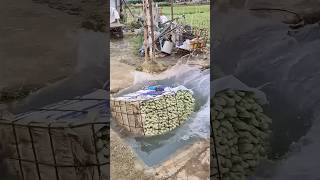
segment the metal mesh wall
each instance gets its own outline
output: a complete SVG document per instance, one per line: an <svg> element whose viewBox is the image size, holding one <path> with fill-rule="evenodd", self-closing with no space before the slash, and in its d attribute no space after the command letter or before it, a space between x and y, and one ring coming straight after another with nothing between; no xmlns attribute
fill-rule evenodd
<svg viewBox="0 0 320 180"><path fill-rule="evenodd" d="M166 128L165 132L172 130L180 125L186 118L190 114L186 111L188 104L184 103L179 103L183 106L179 106L178 103L177 95L175 92L171 92L170 96L165 95L160 98L147 100L137 101L138 100L130 101L125 101L111 100L111 111L113 118L117 121L119 125L124 127L127 130L137 135L141 135L145 136L149 134L146 133L146 122L150 117L149 113L153 113L157 121L154 125L153 129L156 131L155 134L160 134L164 133L163 129ZM161 107L157 107L153 109L143 110L144 107L147 103L152 102L156 103L158 102L165 105ZM190 91L179 91L183 96ZM176 102L172 104L166 102L174 100L172 101Z"/></svg>

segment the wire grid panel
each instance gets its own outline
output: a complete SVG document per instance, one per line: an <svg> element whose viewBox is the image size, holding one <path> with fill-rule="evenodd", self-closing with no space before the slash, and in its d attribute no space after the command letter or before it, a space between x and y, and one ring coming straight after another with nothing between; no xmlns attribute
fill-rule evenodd
<svg viewBox="0 0 320 180"><path fill-rule="evenodd" d="M11 173L17 176L17 179L28 180L34 179L57 180L65 179L84 178L90 180L100 180L107 176L107 171L109 163L109 158L106 146L109 126L109 122L92 122L82 123L75 125L71 125L70 123L38 122L21 123L17 120L0 119L0 129L1 135L5 140L1 142L6 148L6 153L8 168Z"/></svg>

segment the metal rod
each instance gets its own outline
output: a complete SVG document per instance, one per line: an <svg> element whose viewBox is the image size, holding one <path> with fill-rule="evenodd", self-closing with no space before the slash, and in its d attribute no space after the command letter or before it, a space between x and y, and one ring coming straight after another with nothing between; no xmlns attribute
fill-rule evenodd
<svg viewBox="0 0 320 180"><path fill-rule="evenodd" d="M32 133L31 127L28 127L28 130L31 142L33 155L34 155L34 161L36 166L37 172L37 173L39 180L43 179L41 177L40 169L39 167L37 155L34 143L34 139Z"/></svg>
<svg viewBox="0 0 320 180"><path fill-rule="evenodd" d="M221 180L222 180L220 169L219 159L218 155L219 157L217 150L217 145L214 132L215 132L213 128L212 121L210 121L211 133L212 139L213 137L214 149L213 148L216 159L217 167L218 175L218 179ZM211 113L210 111L210 116L212 117Z"/></svg>
<svg viewBox="0 0 320 180"><path fill-rule="evenodd" d="M15 160L19 160L23 162L36 163L40 165L44 165L46 166L66 168L68 167L72 168L73 166L74 168L81 167L85 167L100 166L104 166L110 164L110 162L106 162L98 164L88 164L90 163L86 164L72 165L67 165L53 164L41 162L37 162L30 160L25 159L13 158L7 158L10 159Z"/></svg>
<svg viewBox="0 0 320 180"><path fill-rule="evenodd" d="M19 146L18 139L16 131L15 125L13 122L12 125L10 122L9 126L11 124L13 131L14 136L15 140L15 145L17 153L19 164L20 172L23 180L25 179L23 170L22 165L21 156Z"/></svg>
<svg viewBox="0 0 320 180"><path fill-rule="evenodd" d="M70 99L65 99L68 100L84 100L87 101L85 100L91 101L95 101L93 100L100 101L104 101L102 100L106 101L110 99L106 99L94 98L72 98Z"/></svg>
<svg viewBox="0 0 320 180"><path fill-rule="evenodd" d="M100 103L87 107L80 111L78 112L84 111L81 113L88 113L87 109L88 110L90 110L92 108L102 105L106 105L106 102L102 102L102 104L100 101ZM59 120L66 117L73 115L75 113L77 113L77 111L71 111L71 113L65 114L56 118L56 120Z"/></svg>
<svg viewBox="0 0 320 180"><path fill-rule="evenodd" d="M76 112L87 113L87 111L76 110L72 110L60 109L53 109L39 108L35 108L31 110L38 111L54 111L69 112Z"/></svg>
<svg viewBox="0 0 320 180"><path fill-rule="evenodd" d="M99 125L103 125L110 126L110 122L93 122L89 123L84 123L76 125L72 125L70 124L65 126L55 127L49 127L52 129L61 129L72 128L70 129L74 128L77 128L90 125L92 124ZM19 124L12 124L12 122L0 122L0 126L1 124L6 125L11 125L21 127L27 127L43 129L48 129L48 127L46 126L33 125Z"/></svg>
<svg viewBox="0 0 320 180"><path fill-rule="evenodd" d="M50 140L51 152L53 157L54 163L55 164L57 164L56 156L55 154L55 150L53 142L51 128L50 129L51 124L51 122L48 127L49 128L48 131L49 136ZM58 168L56 166L55 168L55 172L57 179L58 180L60 180Z"/></svg>
<svg viewBox="0 0 320 180"><path fill-rule="evenodd" d="M97 164L101 164L100 163L98 155L99 152L98 151L96 140L97 136L96 138L94 123L93 125L92 123L91 128L93 139L94 147L96 159ZM101 177L101 171L100 166L97 166L98 170L99 177Z"/></svg>

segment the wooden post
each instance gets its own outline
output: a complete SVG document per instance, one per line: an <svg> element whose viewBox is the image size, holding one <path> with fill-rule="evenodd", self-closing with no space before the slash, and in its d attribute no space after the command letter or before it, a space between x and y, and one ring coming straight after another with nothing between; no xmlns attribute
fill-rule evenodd
<svg viewBox="0 0 320 180"><path fill-rule="evenodd" d="M145 19L144 34L144 39L145 57L145 61L141 66L143 70L144 71L150 73L163 71L165 68L161 63L157 63L155 60L155 44L154 25L154 19L153 12L152 7L153 9L153 3L152 5L153 0L143 0L144 15ZM147 48L149 43L149 39L150 41L151 39L150 50L149 52Z"/></svg>
<svg viewBox="0 0 320 180"><path fill-rule="evenodd" d="M154 21L153 16L154 18L153 13L153 5L152 0L148 0L149 12L148 16L150 21L150 27L149 25L151 36L151 44L150 51L151 55L150 53L151 60L154 60L155 56L155 45L154 40L155 42L154 35L154 26L153 19Z"/></svg>
<svg viewBox="0 0 320 180"><path fill-rule="evenodd" d="M148 51L148 26L147 22L148 20L146 16L147 14L147 0L143 0L143 14L145 18L144 19L144 49L145 57L145 61L148 61L149 60Z"/></svg>
<svg viewBox="0 0 320 180"><path fill-rule="evenodd" d="M171 19L173 20L174 19L173 8L173 1L175 0L171 0Z"/></svg>

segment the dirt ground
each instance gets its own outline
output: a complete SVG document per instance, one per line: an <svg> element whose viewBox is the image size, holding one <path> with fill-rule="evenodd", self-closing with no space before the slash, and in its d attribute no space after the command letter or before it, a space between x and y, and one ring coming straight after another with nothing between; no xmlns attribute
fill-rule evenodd
<svg viewBox="0 0 320 180"><path fill-rule="evenodd" d="M129 53L133 51L133 47L127 42L123 40L116 40L112 39L110 43L110 89L111 93L114 93L131 85L132 85L134 79L134 75L133 74L135 70L135 66L132 66L121 62L125 59L129 59L133 61L137 60L139 58L132 53Z"/></svg>
<svg viewBox="0 0 320 180"><path fill-rule="evenodd" d="M79 52L79 29L83 28L101 32L106 31L106 24L109 8L106 8L106 1L76 0L36 0L16 1L4 0L0 2L0 10L2 14L0 18L0 33L1 37L0 42L0 103L6 103L22 99L32 92L42 88L46 87L71 75L76 67L80 56L83 58L87 57L85 53ZM86 43L86 40L82 40Z"/></svg>
<svg viewBox="0 0 320 180"><path fill-rule="evenodd" d="M151 176L144 172L144 169L141 162L137 162L137 158L135 157L134 153L130 147L123 142L123 141L115 131L111 130L110 133L110 144L111 148L110 152L111 158L111 168L110 166L111 174L111 179L118 180L124 179L128 179L130 176L130 179L138 179L145 180L152 179Z"/></svg>
<svg viewBox="0 0 320 180"><path fill-rule="evenodd" d="M129 31L125 33L125 37L122 39L111 39L111 44L110 49L111 57L115 59L119 62L132 66L139 69L138 67L144 62L144 58L140 56L138 52L139 52L140 44L142 47L142 44L137 43L135 39L139 39L139 35L137 35ZM174 49L171 55L169 55L165 56L165 55L158 52L157 53L155 58L155 62L156 61L162 64L166 67L169 67L175 65L178 61L182 60L187 61L187 60L189 56L187 56L188 52L181 50ZM209 53L205 53L203 54L198 54L197 57L192 57L190 56L189 60L194 61L192 62L202 59L206 61L206 66L208 66Z"/></svg>
<svg viewBox="0 0 320 180"><path fill-rule="evenodd" d="M208 141L199 141L191 146L179 151L168 160L164 162L156 167L152 168L148 167L141 161L137 158L135 154L132 150L120 137L114 130L110 130L110 142L111 148L110 152L111 156L111 179L116 180L137 180L135 179L144 180L157 179L161 180L165 179L174 180L204 180L209 179L210 166L209 162L210 158L210 145Z"/></svg>

